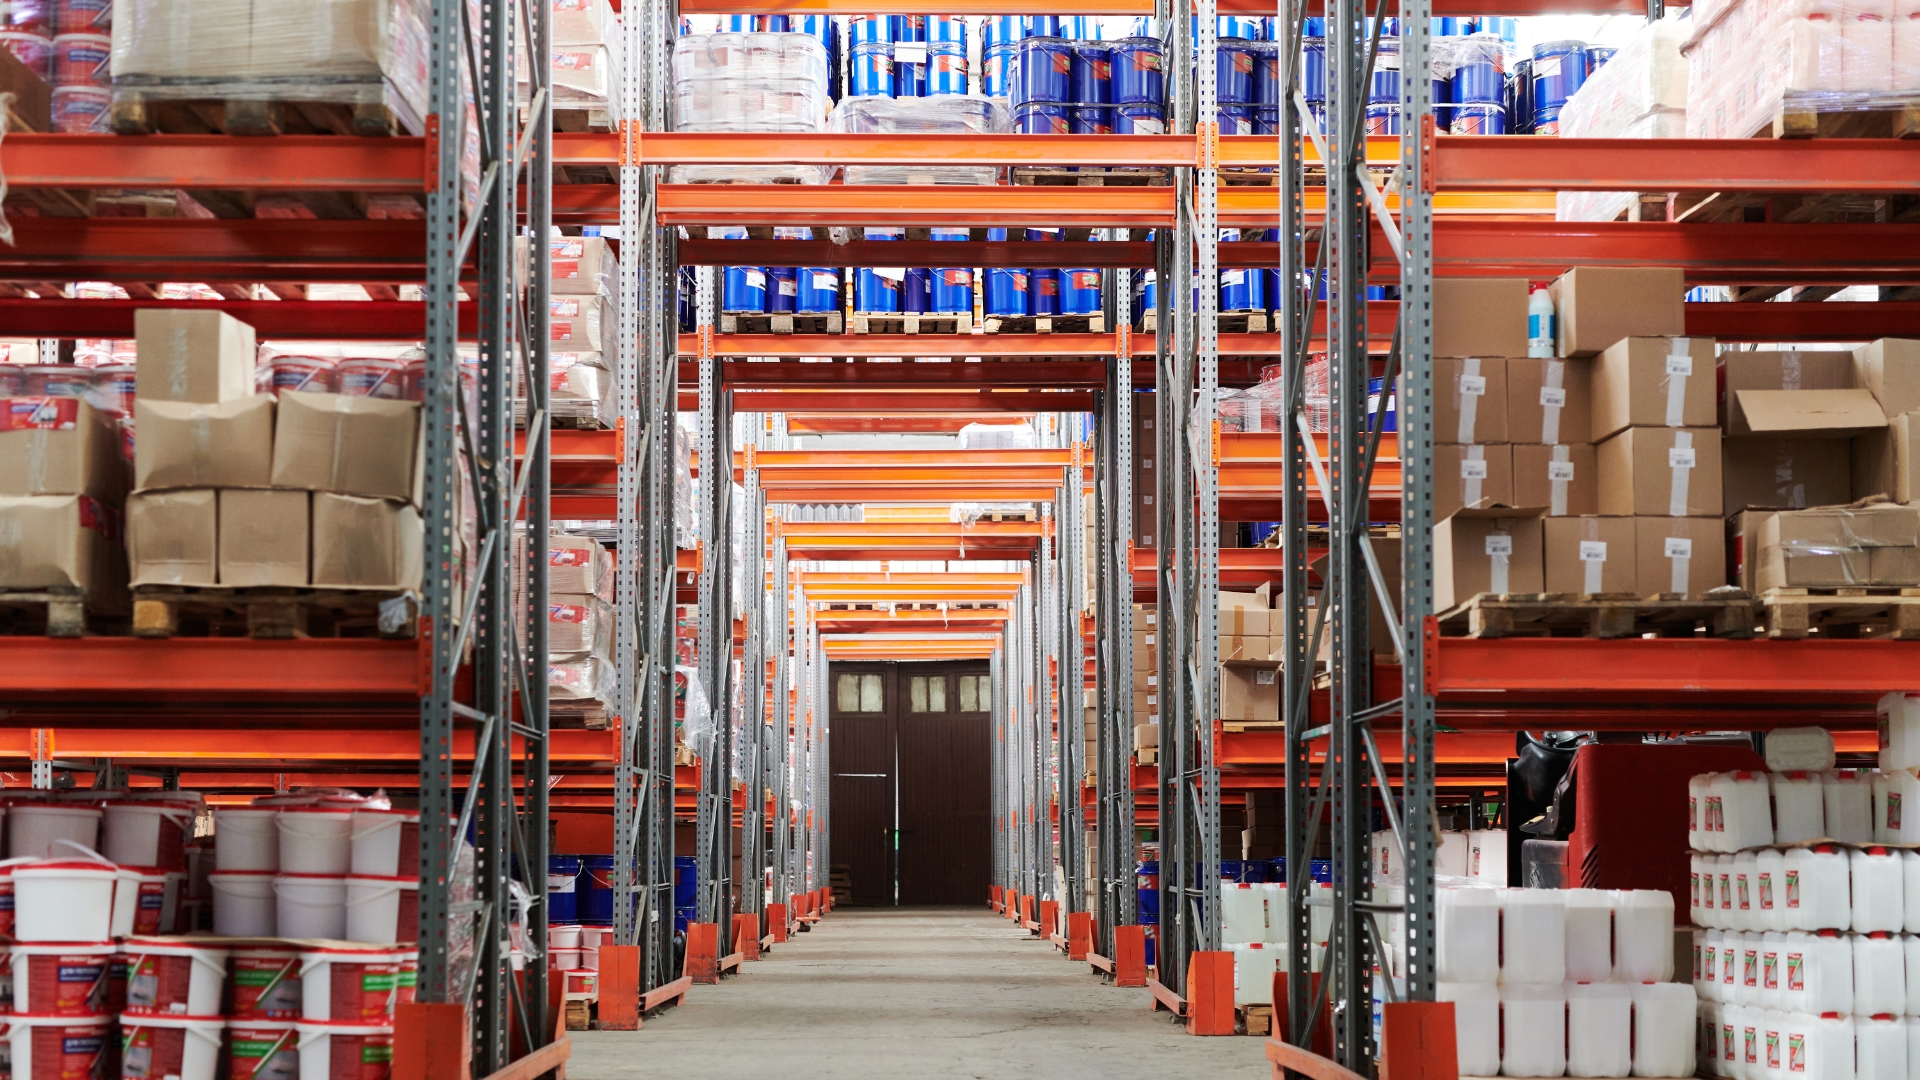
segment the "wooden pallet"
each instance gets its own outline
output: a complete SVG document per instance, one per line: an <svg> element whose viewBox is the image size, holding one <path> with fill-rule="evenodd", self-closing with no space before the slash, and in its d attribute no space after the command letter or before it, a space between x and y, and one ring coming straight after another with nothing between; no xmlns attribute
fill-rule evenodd
<svg viewBox="0 0 1920 1080"><path fill-rule="evenodd" d="M1723 586L1702 598L1666 593L1646 597L1628 593L1479 594L1439 616L1442 634L1483 638L1534 636L1625 638L1651 633L1664 637L1692 637L1703 625L1709 636L1727 639L1751 639L1757 620L1756 602L1746 591Z"/></svg>
<svg viewBox="0 0 1920 1080"><path fill-rule="evenodd" d="M972 315L894 314L870 314L856 313L850 317L849 332L855 335L878 334L963 334L972 332Z"/></svg>
<svg viewBox="0 0 1920 1080"><path fill-rule="evenodd" d="M415 133L400 111L390 91L385 102L334 102L240 98L179 99L151 95L140 88L115 88L108 115L109 130L119 135L224 133L229 135L270 136L285 134L327 134L379 137Z"/></svg>
<svg viewBox="0 0 1920 1080"><path fill-rule="evenodd" d="M95 634L126 633L127 624L124 608L117 614L90 610L86 597L77 588L51 588L39 590L0 591L0 634L74 638Z"/></svg>
<svg viewBox="0 0 1920 1080"><path fill-rule="evenodd" d="M1158 755L1157 748L1143 748L1135 750L1136 764L1143 766L1152 766L1157 764Z"/></svg>
<svg viewBox="0 0 1920 1080"><path fill-rule="evenodd" d="M416 635L420 598L411 592L336 590L310 588L139 586L133 590L133 634L138 637L165 638L180 636L242 636L259 639L325 638L334 637L409 639Z"/></svg>
<svg viewBox="0 0 1920 1080"><path fill-rule="evenodd" d="M1812 95L1801 97L1789 95L1776 112L1771 131L1775 138L1920 138L1920 95L1905 103L1880 108L1854 111L1819 111L1817 98Z"/></svg>
<svg viewBox="0 0 1920 1080"><path fill-rule="evenodd" d="M1272 187L1278 184L1278 171L1261 171L1262 167L1241 166L1220 169L1218 173L1218 182L1220 186L1235 187Z"/></svg>
<svg viewBox="0 0 1920 1080"><path fill-rule="evenodd" d="M584 999L572 999L564 1002L565 1010L565 1028L570 1031L585 1031L591 1029L592 1019L592 1003Z"/></svg>
<svg viewBox="0 0 1920 1080"><path fill-rule="evenodd" d="M1047 166L1015 166L1012 170L1013 183L1017 185L1040 186L1164 186L1171 183L1169 170L1157 167L1083 166L1079 167Z"/></svg>
<svg viewBox="0 0 1920 1080"><path fill-rule="evenodd" d="M1838 588L1776 588L1760 595L1768 639L1802 639L1816 634L1824 638L1851 638L1867 636L1897 640L1920 640L1920 587L1846 587Z"/></svg>
<svg viewBox="0 0 1920 1080"><path fill-rule="evenodd" d="M1266 311L1254 312L1223 312L1216 315L1218 333L1265 333L1269 331L1269 316ZM1157 311L1148 311L1141 315L1141 332L1154 333L1157 325Z"/></svg>
<svg viewBox="0 0 1920 1080"><path fill-rule="evenodd" d="M606 107L570 106L556 105L553 110L553 130L557 132L585 132L608 133L617 127Z"/></svg>
<svg viewBox="0 0 1920 1080"><path fill-rule="evenodd" d="M1267 1036L1271 1033L1273 1012L1272 1005L1248 1005L1240 1007L1241 1030L1248 1036Z"/></svg>
<svg viewBox="0 0 1920 1080"><path fill-rule="evenodd" d="M718 331L723 334L750 333L767 334L820 333L839 334L843 332L843 314L837 311L826 313L740 313L720 315Z"/></svg>
<svg viewBox="0 0 1920 1080"><path fill-rule="evenodd" d="M549 707L549 713L552 726L558 729L583 730L607 730L611 728L611 718L604 703L597 701L551 701Z"/></svg>
<svg viewBox="0 0 1920 1080"><path fill-rule="evenodd" d="M1060 333L1104 333L1107 329L1105 317L1102 313L1089 315L1021 316L986 316L983 325L985 333L1028 333L1037 334Z"/></svg>

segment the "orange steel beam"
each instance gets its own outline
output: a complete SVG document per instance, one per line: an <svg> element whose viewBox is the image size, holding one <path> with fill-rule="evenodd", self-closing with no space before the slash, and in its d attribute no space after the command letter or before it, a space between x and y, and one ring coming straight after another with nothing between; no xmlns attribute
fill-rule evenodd
<svg viewBox="0 0 1920 1080"><path fill-rule="evenodd" d="M1759 140L1687 139L1586 139L1516 140L1494 137L1438 136L1432 158L1432 183L1438 188L1482 188L1487 190L1805 192L1837 194L1920 194L1920 144L1889 139Z"/></svg>
<svg viewBox="0 0 1920 1080"><path fill-rule="evenodd" d="M904 505L961 502L1028 503L1053 500L1059 491L1057 487L1031 488L976 486L946 486L924 485L909 491L822 483L814 486L788 484L763 486L768 501L776 503L806 503L839 502L894 504ZM1091 491L1093 486L1087 485L1084 490Z"/></svg>
<svg viewBox="0 0 1920 1080"><path fill-rule="evenodd" d="M1072 464L1073 452L1069 449L955 449L951 450L844 450L755 451L755 460L763 478L777 471L813 468L869 469L875 467L905 467L938 468L943 474L949 472L970 474L991 470L996 474L1014 467L1044 467L1058 469ZM746 452L738 451L733 455L736 471L745 465ZM853 523L823 523L840 526Z"/></svg>
<svg viewBox="0 0 1920 1080"><path fill-rule="evenodd" d="M977 540L1018 540L1036 538L1042 535L1042 524L1037 521L979 521L971 523L944 521L904 521L879 520L854 522L782 522L778 534L787 539L790 553L796 543L828 538L857 537L880 539L926 538L973 542Z"/></svg>
<svg viewBox="0 0 1920 1080"><path fill-rule="evenodd" d="M903 392L782 390L778 391L734 391L733 406L736 412L797 412L871 415L877 413L949 414L954 413L1031 415L1040 412L1085 412L1093 408L1093 394L1089 391L951 391Z"/></svg>
<svg viewBox="0 0 1920 1080"><path fill-rule="evenodd" d="M940 186L776 185L667 184L656 189L657 220L660 225L862 224L876 226L903 226L977 222L983 225L1043 227L1166 226L1173 223L1173 189L1169 187L1068 188L1031 186L981 187Z"/></svg>
<svg viewBox="0 0 1920 1080"><path fill-rule="evenodd" d="M261 761L418 762L420 751L419 733L407 729L311 730L296 728L236 729L98 727L57 727L57 750L62 757L97 757L218 761ZM607 763L618 759L618 745L614 731L556 730L550 733L550 756L557 762ZM30 730L0 727L0 757L23 758L31 756ZM473 730L465 728L455 731L454 757L472 759ZM522 752L521 740L515 735L514 757ZM284 676L291 672L280 670L273 673Z"/></svg>
<svg viewBox="0 0 1920 1080"><path fill-rule="evenodd" d="M944 572L882 571L878 572L794 571L791 579L811 592L816 587L874 584L919 585L958 585L1002 587L1017 587L1027 582L1029 576L1023 572L964 571Z"/></svg>
<svg viewBox="0 0 1920 1080"><path fill-rule="evenodd" d="M1523 0L1435 0L1434 15L1550 15L1580 13L1644 14L1644 7L1628 0ZM681 14L776 13L784 14L861 13L872 11L868 0L747 0L743 3L720 0L686 0L678 8ZM952 4L935 0L898 0L888 10L906 13L990 15L1031 10L1003 0L958 0ZM1048 11L1076 15L1152 15L1156 8L1147 0L1064 0L1048 6ZM1222 14L1272 15L1275 8L1265 0L1221 0L1216 10ZM1314 5L1316 14L1322 7Z"/></svg>
<svg viewBox="0 0 1920 1080"><path fill-rule="evenodd" d="M414 700L428 689L430 668L424 643L429 640L325 639L268 640L180 637L158 640L123 637L49 638L0 636L0 700L99 698L129 698L148 701L182 698L254 702L389 702ZM419 748L416 734L412 752L417 758Z"/></svg>
<svg viewBox="0 0 1920 1080"><path fill-rule="evenodd" d="M417 220L330 221L322 228L309 221L266 219L233 220L15 217L15 245L0 247L0 279L37 281L62 280L253 282L261 281L406 283L424 281L425 222Z"/></svg>
<svg viewBox="0 0 1920 1080"><path fill-rule="evenodd" d="M1193 166L1198 155L1194 136L1166 135L1154 136L1124 135L1058 137L1042 135L784 133L774 140L758 133L643 133L639 136L642 164L891 164L895 165L978 164ZM1267 159L1277 159L1276 141L1267 138Z"/></svg>
<svg viewBox="0 0 1920 1080"><path fill-rule="evenodd" d="M10 186L82 189L115 188L228 188L274 191L336 191L425 193L431 175L424 138L368 138L334 135L283 135L267 140L219 135L149 135L133 139L112 135L19 133L6 138L7 178Z"/></svg>

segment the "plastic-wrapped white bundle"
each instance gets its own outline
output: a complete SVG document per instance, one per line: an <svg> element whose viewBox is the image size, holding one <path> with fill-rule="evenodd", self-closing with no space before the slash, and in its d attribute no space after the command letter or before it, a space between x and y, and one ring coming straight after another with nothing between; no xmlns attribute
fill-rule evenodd
<svg viewBox="0 0 1920 1080"><path fill-rule="evenodd" d="M694 435L676 422L674 429L675 479L674 509L676 544L678 548L692 549L697 546L699 539L691 461Z"/></svg>
<svg viewBox="0 0 1920 1080"><path fill-rule="evenodd" d="M550 0L550 28L551 40L555 45L577 45L612 44L620 39L619 31L620 23L607 0Z"/></svg>
<svg viewBox="0 0 1920 1080"><path fill-rule="evenodd" d="M824 45L812 35L796 33L720 33L683 36L676 40L672 62L674 127L688 132L813 132L823 130L831 102L828 91L828 60ZM727 165L680 165L670 169L672 183L824 183L832 170L812 165L731 166Z"/></svg>
<svg viewBox="0 0 1920 1080"><path fill-rule="evenodd" d="M1682 48L1691 65L1687 98L1688 138L1747 138L1768 128L1778 114L1830 113L1903 108L1920 102L1920 34L1910 32L1918 9L1912 0L1732 0L1703 13L1696 10L1693 35Z"/></svg>
<svg viewBox="0 0 1920 1080"><path fill-rule="evenodd" d="M1032 449L1038 445L1032 426L1025 422L1010 424L971 423L962 427L958 435L958 449Z"/></svg>
<svg viewBox="0 0 1920 1080"><path fill-rule="evenodd" d="M591 657L580 660L552 663L548 664L549 695L555 701L610 701L614 691L614 671L610 662L600 657Z"/></svg>
<svg viewBox="0 0 1920 1080"><path fill-rule="evenodd" d="M552 352L549 359L549 405L551 418L562 421L597 420L598 426L611 427L615 414L614 389L615 378L602 351ZM528 399L517 391L514 405L516 425L524 425L528 419Z"/></svg>
<svg viewBox="0 0 1920 1080"><path fill-rule="evenodd" d="M886 134L1000 134L1012 131L1004 99L975 96L945 95L919 98L848 97L842 100L829 117L829 129L838 132ZM846 184L996 184L1001 178L1002 168L989 165L951 166L849 166L844 167Z"/></svg>
<svg viewBox="0 0 1920 1080"><path fill-rule="evenodd" d="M1680 51L1686 37L1685 23L1661 21L1642 28L1568 100L1560 115L1560 136L1582 138L1682 138L1687 130L1688 62ZM1562 221L1612 221L1638 197L1633 192L1562 192L1557 195L1556 217Z"/></svg>

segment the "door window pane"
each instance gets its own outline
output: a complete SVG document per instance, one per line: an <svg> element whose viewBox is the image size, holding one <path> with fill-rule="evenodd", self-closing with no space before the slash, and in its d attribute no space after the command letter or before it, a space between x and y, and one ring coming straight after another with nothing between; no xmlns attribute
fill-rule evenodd
<svg viewBox="0 0 1920 1080"><path fill-rule="evenodd" d="M884 711L882 688L882 678L879 673L860 675L859 711L876 713Z"/></svg>
<svg viewBox="0 0 1920 1080"><path fill-rule="evenodd" d="M987 712L991 710L991 687L989 675L959 675L959 711L964 713L969 712Z"/></svg>
<svg viewBox="0 0 1920 1080"><path fill-rule="evenodd" d="M851 674L839 674L837 678L837 706L841 712L858 712L859 708L858 676Z"/></svg>
<svg viewBox="0 0 1920 1080"><path fill-rule="evenodd" d="M924 713L928 711L928 679L924 676L915 676L910 678L910 713Z"/></svg>
<svg viewBox="0 0 1920 1080"><path fill-rule="evenodd" d="M939 713L947 712L946 688L947 682L944 675L928 677L928 691L929 711Z"/></svg>

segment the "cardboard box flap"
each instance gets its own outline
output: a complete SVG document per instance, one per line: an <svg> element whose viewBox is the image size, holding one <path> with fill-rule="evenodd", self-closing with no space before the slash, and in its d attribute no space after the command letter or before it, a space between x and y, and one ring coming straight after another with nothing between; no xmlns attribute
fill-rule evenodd
<svg viewBox="0 0 1920 1080"><path fill-rule="evenodd" d="M1756 434L1847 437L1886 427L1887 422L1879 402L1866 389L1782 390L1741 389L1735 393L1749 428Z"/></svg>
<svg viewBox="0 0 1920 1080"><path fill-rule="evenodd" d="M1488 505L1462 508L1443 520L1487 520L1505 518L1528 518L1545 517L1549 510L1545 507L1515 507L1496 503Z"/></svg>

